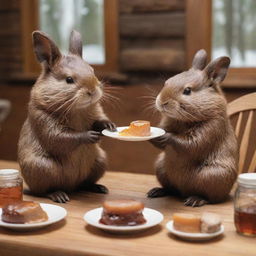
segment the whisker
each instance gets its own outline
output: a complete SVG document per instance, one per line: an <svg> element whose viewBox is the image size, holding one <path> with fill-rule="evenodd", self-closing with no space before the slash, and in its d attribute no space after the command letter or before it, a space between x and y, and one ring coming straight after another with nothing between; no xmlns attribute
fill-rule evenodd
<svg viewBox="0 0 256 256"><path fill-rule="evenodd" d="M147 91L148 91L149 95L156 97L159 93L160 92L156 90L156 89L149 85L148 85L146 86L145 87Z"/></svg>
<svg viewBox="0 0 256 256"><path fill-rule="evenodd" d="M120 91L124 89L123 87L120 87L108 85L103 85L103 89L106 89L109 90L107 89L112 90L117 90L118 91L119 90Z"/></svg>
<svg viewBox="0 0 256 256"><path fill-rule="evenodd" d="M120 108L121 103L122 103L119 98L113 97L112 96L114 95L109 96L111 95L104 94L100 100L103 104L108 104L109 106L115 108L113 109Z"/></svg>
<svg viewBox="0 0 256 256"><path fill-rule="evenodd" d="M55 110L54 112L56 112L62 108L66 106L64 105L68 105L71 101L72 103L72 101L74 97L74 95L72 98L67 101L66 101Z"/></svg>
<svg viewBox="0 0 256 256"><path fill-rule="evenodd" d="M149 119L153 119L156 115L156 114L160 114L159 113L155 107L153 106L148 106L144 108L143 108L142 112L144 112L142 113L149 117Z"/></svg>
<svg viewBox="0 0 256 256"><path fill-rule="evenodd" d="M111 107L113 106L114 107L119 107L122 102L121 102L120 98L112 94L112 90L110 94L110 91L107 91L105 90L102 97L102 102L106 103L110 103Z"/></svg>
<svg viewBox="0 0 256 256"><path fill-rule="evenodd" d="M114 96L119 97L122 95L120 90L110 89L105 89L107 88L103 89L103 93L106 94L110 94Z"/></svg>
<svg viewBox="0 0 256 256"><path fill-rule="evenodd" d="M64 107L66 107L64 106L70 102L68 101L64 101L60 106L57 99L57 102L56 102L52 104L48 105L47 110L53 110L51 109L55 107L55 106L58 108L54 109L55 110L50 112L53 114L54 114L59 110Z"/></svg>
<svg viewBox="0 0 256 256"><path fill-rule="evenodd" d="M78 98L75 94L73 98L72 96L73 102L70 102L72 103L68 106L67 107L64 111L63 114L62 120L67 118L67 117L69 113L73 107L77 102L78 100Z"/></svg>
<svg viewBox="0 0 256 256"><path fill-rule="evenodd" d="M137 96L140 98L146 99L150 99L154 100L157 98L155 96L147 95L143 95L141 96Z"/></svg>

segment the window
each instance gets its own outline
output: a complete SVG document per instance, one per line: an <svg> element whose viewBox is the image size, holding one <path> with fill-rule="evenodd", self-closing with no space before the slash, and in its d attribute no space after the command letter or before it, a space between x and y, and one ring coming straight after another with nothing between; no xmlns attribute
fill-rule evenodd
<svg viewBox="0 0 256 256"><path fill-rule="evenodd" d="M104 28L104 0L54 0L56 1L48 0L39 0L39 28L50 35L60 48L62 52L67 53L69 41L69 36L73 28L81 32L83 41L83 57L91 64L105 64Z"/></svg>
<svg viewBox="0 0 256 256"><path fill-rule="evenodd" d="M190 66L194 55L196 51L202 48L206 49L209 56L209 59L224 55L230 56L232 60L230 69L226 78L223 83L223 87L254 88L256 87L256 43L255 35L256 29L256 19L254 15L256 8L256 2L253 0L209 0L205 1L197 0L186 0L187 34L186 46L187 50L187 66Z"/></svg>
<svg viewBox="0 0 256 256"><path fill-rule="evenodd" d="M96 71L104 72L111 71L116 71L118 67L118 6L118 0L27 0L21 2L22 12L22 25L23 61L23 72L29 77L37 77L40 67L36 62L32 47L31 38L32 31L38 29L43 31L50 35L63 52L66 53L68 49L69 38L70 32L74 29L78 30L82 35L83 41L83 56L86 61L93 65Z"/></svg>
<svg viewBox="0 0 256 256"><path fill-rule="evenodd" d="M256 19L255 15L256 9L256 0L213 0L212 19L213 30L212 41L212 59L222 55L227 55L232 58L231 67L256 67Z"/></svg>

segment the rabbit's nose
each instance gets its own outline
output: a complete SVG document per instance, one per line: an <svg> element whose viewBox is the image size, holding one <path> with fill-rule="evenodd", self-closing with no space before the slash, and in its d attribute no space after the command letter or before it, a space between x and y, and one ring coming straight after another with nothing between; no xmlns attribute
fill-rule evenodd
<svg viewBox="0 0 256 256"><path fill-rule="evenodd" d="M166 103L162 103L161 106L164 107L168 105L168 102L164 102Z"/></svg>
<svg viewBox="0 0 256 256"><path fill-rule="evenodd" d="M95 91L87 91L87 95L89 96L93 96L95 93Z"/></svg>

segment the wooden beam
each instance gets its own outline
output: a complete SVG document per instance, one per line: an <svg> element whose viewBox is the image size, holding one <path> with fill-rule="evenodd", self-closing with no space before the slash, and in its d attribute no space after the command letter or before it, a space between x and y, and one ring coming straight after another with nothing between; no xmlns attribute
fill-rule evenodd
<svg viewBox="0 0 256 256"><path fill-rule="evenodd" d="M190 67L195 53L202 48L206 50L208 54L208 60L212 59L210 55L211 51L211 44L212 26L211 22L212 2L211 0L186 0L186 65L188 69Z"/></svg>
<svg viewBox="0 0 256 256"><path fill-rule="evenodd" d="M184 10L185 8L185 0L170 0L172 1L160 0L124 0L120 1L120 13L131 13L152 12L156 12L161 11L159 12L167 11L171 11Z"/></svg>
<svg viewBox="0 0 256 256"><path fill-rule="evenodd" d="M175 39L169 38L154 38L150 39L144 38L136 38L136 40L133 39L135 38L123 38L125 39L121 39L120 45L123 51L123 49L143 48L147 49L156 48L166 48L171 49L184 50L185 48L185 40L182 38Z"/></svg>
<svg viewBox="0 0 256 256"><path fill-rule="evenodd" d="M118 27L119 21L119 9L118 0L105 0L104 3L104 16L105 44L106 63L103 65L99 65L93 67L99 71L118 71L119 65L119 25Z"/></svg>
<svg viewBox="0 0 256 256"><path fill-rule="evenodd" d="M140 48L136 49L126 49L121 52L121 65L122 71L158 71L156 70L178 72L183 70L185 65L184 61L185 57L185 53L181 50L168 49L149 49Z"/></svg>
<svg viewBox="0 0 256 256"><path fill-rule="evenodd" d="M161 37L184 37L185 25L185 16L184 12L175 12L171 13L149 14L125 14L120 17L120 33L122 37L152 38Z"/></svg>
<svg viewBox="0 0 256 256"><path fill-rule="evenodd" d="M21 24L22 48L23 64L23 68L22 72L29 74L32 73L38 73L39 75L40 70L40 66L37 62L33 51L32 40L32 36L31 36L33 31L39 28L38 13L39 12L38 7L38 1L36 0L28 0L24 1L20 1L21 9Z"/></svg>

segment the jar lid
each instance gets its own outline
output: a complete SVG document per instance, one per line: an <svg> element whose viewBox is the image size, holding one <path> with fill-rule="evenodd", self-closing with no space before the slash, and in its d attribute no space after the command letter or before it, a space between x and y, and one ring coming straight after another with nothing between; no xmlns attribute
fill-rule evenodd
<svg viewBox="0 0 256 256"><path fill-rule="evenodd" d="M242 173L244 174L240 174L238 177L238 183L242 185L249 185L256 186L256 173Z"/></svg>
<svg viewBox="0 0 256 256"><path fill-rule="evenodd" d="M8 178L15 177L19 176L19 171L15 169L0 169L0 178Z"/></svg>

